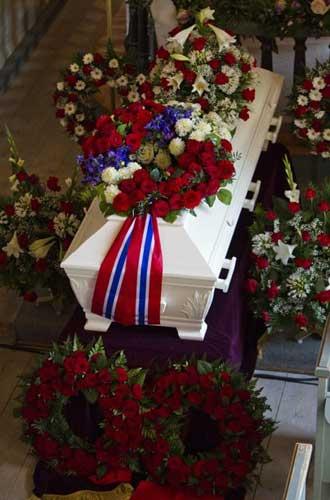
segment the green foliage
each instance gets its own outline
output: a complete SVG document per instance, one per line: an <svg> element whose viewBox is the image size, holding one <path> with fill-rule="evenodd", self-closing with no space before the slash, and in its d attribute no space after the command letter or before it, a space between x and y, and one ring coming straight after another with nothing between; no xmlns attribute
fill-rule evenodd
<svg viewBox="0 0 330 500"><path fill-rule="evenodd" d="M226 205L230 205L230 204L232 200L232 192L226 189L220 189L220 190L217 194L217 196L219 200L220 201Z"/></svg>

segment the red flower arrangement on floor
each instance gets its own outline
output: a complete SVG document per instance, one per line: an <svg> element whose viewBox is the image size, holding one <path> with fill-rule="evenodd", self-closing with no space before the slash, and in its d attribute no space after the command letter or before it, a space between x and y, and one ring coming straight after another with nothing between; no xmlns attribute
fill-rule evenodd
<svg viewBox="0 0 330 500"><path fill-rule="evenodd" d="M84 347L75 339L55 346L47 357L29 377L24 377L21 407L16 412L24 421L24 437L31 445L37 456L58 472L86 478L97 484L109 484L122 481L130 481L132 472L140 471L154 483L158 483L187 495L215 495L222 500L231 489L252 485L254 467L269 460L261 441L273 431L273 420L263 417L268 407L253 382L247 382L242 375L231 370L219 361L210 363L204 360L178 363L156 376L150 375L148 382L144 383L146 372L142 368L128 369L123 352L107 358L101 339L93 346ZM83 438L75 434L68 421L70 404L79 397L86 399L99 413L96 439ZM215 431L209 443L199 448L191 437L202 433L206 429ZM192 431L195 416L204 419L203 425Z"/></svg>

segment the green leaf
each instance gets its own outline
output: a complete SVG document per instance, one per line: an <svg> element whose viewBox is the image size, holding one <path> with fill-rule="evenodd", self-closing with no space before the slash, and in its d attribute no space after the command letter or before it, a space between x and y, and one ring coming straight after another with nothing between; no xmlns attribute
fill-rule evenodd
<svg viewBox="0 0 330 500"><path fill-rule="evenodd" d="M178 216L178 212L177 211L173 211L171 212L165 217L164 218L165 221L169 223L174 223L176 220Z"/></svg>
<svg viewBox="0 0 330 500"><path fill-rule="evenodd" d="M106 475L107 471L107 466L103 464L104 465L99 465L96 470L97 477L100 478L104 477Z"/></svg>
<svg viewBox="0 0 330 500"><path fill-rule="evenodd" d="M217 196L219 200L220 201L226 205L230 205L230 204L232 200L232 192L226 189L220 189L220 190L217 194Z"/></svg>
<svg viewBox="0 0 330 500"><path fill-rule="evenodd" d="M211 140L212 143L216 145L219 145L220 141L220 137L218 135L214 134L208 134L207 137L207 139Z"/></svg>
<svg viewBox="0 0 330 500"><path fill-rule="evenodd" d="M200 375L204 375L213 371L213 367L212 364L204 360L198 360L197 363L197 370Z"/></svg>
<svg viewBox="0 0 330 500"><path fill-rule="evenodd" d="M125 136L126 132L127 126L126 124L121 124L117 127L117 131L118 131L120 135Z"/></svg>
<svg viewBox="0 0 330 500"><path fill-rule="evenodd" d="M216 196L214 195L210 196L207 196L205 200L209 207L212 207L214 205L216 198Z"/></svg>
<svg viewBox="0 0 330 500"><path fill-rule="evenodd" d="M160 180L161 174L160 170L158 168L154 168L150 173L150 177L156 182L158 182Z"/></svg>
<svg viewBox="0 0 330 500"><path fill-rule="evenodd" d="M97 401L98 397L98 393L96 389L87 389L83 391L83 392L87 400L90 404L94 404Z"/></svg>
<svg viewBox="0 0 330 500"><path fill-rule="evenodd" d="M129 370L128 375L129 380L130 384L138 384L142 386L144 383L146 375L147 372L142 368L135 368L137 369L133 369Z"/></svg>

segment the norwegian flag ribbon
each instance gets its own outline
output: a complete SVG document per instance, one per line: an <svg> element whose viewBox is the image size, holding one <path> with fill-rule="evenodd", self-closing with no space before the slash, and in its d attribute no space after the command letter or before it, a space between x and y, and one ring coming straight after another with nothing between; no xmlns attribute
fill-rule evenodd
<svg viewBox="0 0 330 500"><path fill-rule="evenodd" d="M125 325L143 325L160 323L160 306L162 282L162 255L157 218L148 214L139 216L127 218L110 248L99 269L92 302L92 312L98 315L106 317Z"/></svg>

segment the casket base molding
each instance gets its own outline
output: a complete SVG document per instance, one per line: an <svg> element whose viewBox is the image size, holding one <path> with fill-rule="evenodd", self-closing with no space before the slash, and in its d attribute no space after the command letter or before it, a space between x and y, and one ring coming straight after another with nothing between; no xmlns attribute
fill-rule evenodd
<svg viewBox="0 0 330 500"><path fill-rule="evenodd" d="M107 332L110 327L112 322L110 319L97 315L86 310L84 310L87 321L84 327L85 330L90 331Z"/></svg>

